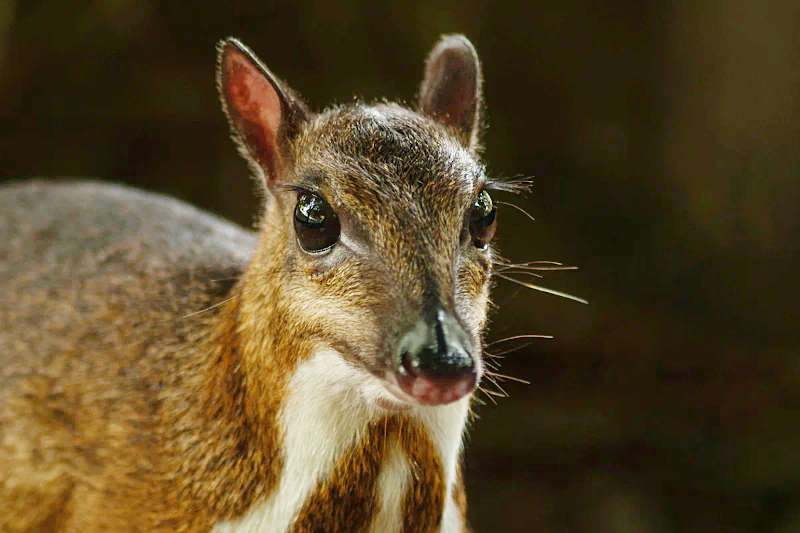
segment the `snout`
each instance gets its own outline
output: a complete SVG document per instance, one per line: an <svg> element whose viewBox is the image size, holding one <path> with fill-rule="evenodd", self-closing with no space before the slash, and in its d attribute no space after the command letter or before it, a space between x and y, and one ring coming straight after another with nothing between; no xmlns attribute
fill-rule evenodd
<svg viewBox="0 0 800 533"><path fill-rule="evenodd" d="M442 308L437 308L427 318L419 320L401 339L398 345L395 374L399 385L403 392L421 404L436 405L453 402L472 392L476 387L478 379L478 364L468 336L457 320Z"/></svg>

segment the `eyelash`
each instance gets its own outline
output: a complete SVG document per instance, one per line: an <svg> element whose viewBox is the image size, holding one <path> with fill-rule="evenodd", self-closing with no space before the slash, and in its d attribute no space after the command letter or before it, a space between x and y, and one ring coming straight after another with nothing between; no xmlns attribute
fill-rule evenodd
<svg viewBox="0 0 800 533"><path fill-rule="evenodd" d="M316 195L321 196L321 193L317 190L304 185L291 183L290 183L280 185L287 192L303 193L307 193Z"/></svg>

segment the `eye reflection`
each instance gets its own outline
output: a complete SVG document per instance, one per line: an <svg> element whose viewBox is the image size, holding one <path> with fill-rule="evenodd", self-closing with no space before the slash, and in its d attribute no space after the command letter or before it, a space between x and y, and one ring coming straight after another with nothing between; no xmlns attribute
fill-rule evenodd
<svg viewBox="0 0 800 533"><path fill-rule="evenodd" d="M494 236L497 227L496 210L490 195L486 190L482 190L473 204L471 210L469 224L469 228L472 238L474 246L481 249L486 248Z"/></svg>
<svg viewBox="0 0 800 533"><path fill-rule="evenodd" d="M330 248L338 241L340 233L340 225L338 217L331 207L321 196L308 192L303 191L298 194L298 199L294 214L294 226L298 241L303 250L312 253L320 253Z"/></svg>

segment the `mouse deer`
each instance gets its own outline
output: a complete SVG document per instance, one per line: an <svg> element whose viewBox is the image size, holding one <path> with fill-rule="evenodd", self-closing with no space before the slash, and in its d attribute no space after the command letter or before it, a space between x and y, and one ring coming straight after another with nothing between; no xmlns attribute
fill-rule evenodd
<svg viewBox="0 0 800 533"><path fill-rule="evenodd" d="M466 532L466 497L459 464L471 396L485 371L482 356L497 217L490 190L504 186L487 175L478 153L482 76L477 54L465 36L444 36L428 56L415 110L392 103L340 105L315 114L242 43L230 37L218 45L217 84L235 143L249 165L264 200L255 234L165 196L94 182L63 183L36 179L5 186L0 191L0 528L7 531L426 532Z"/></svg>

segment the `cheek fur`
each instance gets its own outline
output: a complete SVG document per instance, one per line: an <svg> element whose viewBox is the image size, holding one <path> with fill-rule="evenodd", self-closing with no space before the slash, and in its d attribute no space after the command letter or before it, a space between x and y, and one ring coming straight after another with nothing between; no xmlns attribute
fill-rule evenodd
<svg viewBox="0 0 800 533"><path fill-rule="evenodd" d="M459 315L465 322L474 338L479 338L486 321L486 310L488 303L489 281L490 274L489 269L474 261L466 261L459 267L456 292L456 304Z"/></svg>
<svg viewBox="0 0 800 533"><path fill-rule="evenodd" d="M305 318L305 332L316 341L334 348L355 364L360 364L370 370L376 370L382 348L381 343L385 335L385 324L381 319L387 299L385 292L386 283L380 283L364 266L354 259L349 259L331 268L319 271L310 259L299 258L296 266L283 286L281 299L291 306L296 314Z"/></svg>

